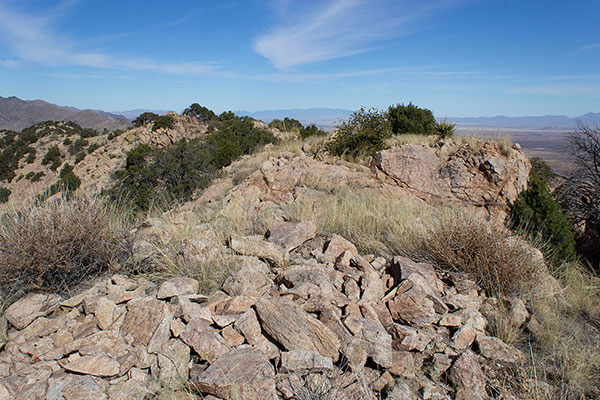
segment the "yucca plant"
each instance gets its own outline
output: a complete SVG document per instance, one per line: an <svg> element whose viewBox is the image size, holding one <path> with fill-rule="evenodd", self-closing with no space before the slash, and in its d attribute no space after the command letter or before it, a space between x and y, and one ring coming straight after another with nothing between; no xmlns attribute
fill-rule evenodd
<svg viewBox="0 0 600 400"><path fill-rule="evenodd" d="M435 130L438 135L439 140L440 139L448 138L453 135L455 130L456 124L446 120L442 120L444 121L436 122L435 125Z"/></svg>

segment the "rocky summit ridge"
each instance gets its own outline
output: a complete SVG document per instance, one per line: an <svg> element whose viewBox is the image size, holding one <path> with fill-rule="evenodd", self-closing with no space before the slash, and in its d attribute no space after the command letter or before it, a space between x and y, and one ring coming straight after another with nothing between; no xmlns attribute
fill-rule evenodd
<svg viewBox="0 0 600 400"><path fill-rule="evenodd" d="M317 209L328 201L336 205L348 194L384 202L418 203L417 223L426 224L419 213L439 206L462 210L490 228L505 220L507 206L526 188L531 164L517 144L508 146L497 142L459 138L394 144L361 162L349 162L330 156L310 140L270 144L224 168L208 188L195 193L192 200L146 218L130 232L135 235L134 258L142 260L136 276L111 272L69 293L31 293L11 304L0 318L0 399L209 399L236 400L277 399L377 400L468 399L548 399L560 393L557 388L525 372L531 355L499 330L503 327L535 337L543 327L530 300L508 291L497 295L474 276L387 248L368 255L356 238L328 231L317 217L299 218L299 207ZM143 143L158 148L205 136L211 127L190 117L173 114L173 129L138 127L108 139L102 135L88 139L92 150L73 167L81 181L80 192L99 192L114 185L114 172L126 166L126 152ZM49 173L36 182L17 178L40 172L41 156L28 163L20 162L9 200L14 202L31 200L57 178ZM561 284L549 275L540 252L511 235L496 243L501 249L520 246L541 266L539 279L552 289L543 296L555 297L560 310L573 308L563 299ZM67 163L75 159L64 137L51 132L38 141L40 155L56 144ZM201 275L219 270L227 275L208 291ZM157 278L149 267L167 259L177 268ZM236 214L253 227L245 231L236 226ZM195 280L177 267L200 269ZM226 219L227 225L218 226L217 216ZM287 141L284 133L271 129L275 135Z"/></svg>
<svg viewBox="0 0 600 400"><path fill-rule="evenodd" d="M386 258L360 254L354 245L339 235L328 237L317 236L315 223L279 223L271 227L269 237L232 237L228 245L243 267L226 281L221 290L209 296L198 293L198 282L190 278L174 278L157 285L144 278L133 279L120 275L104 278L74 297L66 298L53 294L30 294L10 306L4 314L3 332L6 338L0 357L0 399L143 399L167 391L173 399L198 398L192 393L203 393L206 399L303 399L319 393L327 399L455 399L522 398L523 379L516 372L524 356L520 351L488 333L488 323L496 317L496 299L487 297L474 281L455 273L443 273L427 263L417 263L405 257ZM529 324L529 313L521 300L511 299L511 315L517 327ZM203 239L189 239L185 245L185 257L203 257ZM187 382L190 392L175 394L167 390Z"/></svg>

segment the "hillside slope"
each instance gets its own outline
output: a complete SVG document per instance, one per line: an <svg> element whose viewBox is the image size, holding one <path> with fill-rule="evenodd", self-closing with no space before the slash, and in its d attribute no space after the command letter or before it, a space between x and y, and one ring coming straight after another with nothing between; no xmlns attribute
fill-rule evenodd
<svg viewBox="0 0 600 400"><path fill-rule="evenodd" d="M63 107L40 100L26 101L20 99L16 97L0 97L0 129L4 129L18 131L44 121L71 121L80 125L85 128L91 128L100 131L105 129L110 130L123 129L131 126L130 122L124 117L94 110L81 110L70 107Z"/></svg>

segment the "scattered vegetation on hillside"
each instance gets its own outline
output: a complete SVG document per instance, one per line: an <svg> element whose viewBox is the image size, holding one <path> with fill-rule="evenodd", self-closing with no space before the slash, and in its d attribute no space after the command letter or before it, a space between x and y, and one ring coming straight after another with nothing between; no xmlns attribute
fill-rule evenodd
<svg viewBox="0 0 600 400"><path fill-rule="evenodd" d="M277 129L284 132L295 131L300 132L301 129L303 129L303 124L299 121L295 119L286 117L283 120L275 119L269 123L268 127Z"/></svg>
<svg viewBox="0 0 600 400"><path fill-rule="evenodd" d="M50 147L44 156L41 163L42 165L46 165L50 164L50 170L55 171L62 163L62 155L57 145Z"/></svg>
<svg viewBox="0 0 600 400"><path fill-rule="evenodd" d="M297 134L300 139L305 139L312 136L326 136L328 133L324 131L317 127L314 123L309 125L305 126L299 121L295 119L286 117L283 120L275 119L269 123L268 127L277 129L283 132L293 132Z"/></svg>
<svg viewBox="0 0 600 400"><path fill-rule="evenodd" d="M155 148L142 144L128 152L125 169L117 172L118 182L111 191L112 197L124 200L135 209L146 210L158 199L175 200L189 200L195 191L207 187L220 170L244 154L250 154L256 147L276 141L274 137L269 131L255 127L252 119L240 118L228 113L219 118L219 130L210 133L204 137L191 140L184 140L162 149Z"/></svg>
<svg viewBox="0 0 600 400"><path fill-rule="evenodd" d="M61 121L46 121L24 129L20 133L9 131L2 131L0 139L0 181L11 182L16 176L15 172L19 167L19 163L25 156L25 162L30 164L35 160L36 154L36 150L33 145L37 143L39 139L50 135L54 135L64 137L63 144L67 145L72 143L72 137L78 135L82 138L97 136L98 132L94 130L81 127L75 123L69 121L65 122ZM61 155L57 145L54 145L43 158L42 165L50 165L50 168L54 171L62 164Z"/></svg>

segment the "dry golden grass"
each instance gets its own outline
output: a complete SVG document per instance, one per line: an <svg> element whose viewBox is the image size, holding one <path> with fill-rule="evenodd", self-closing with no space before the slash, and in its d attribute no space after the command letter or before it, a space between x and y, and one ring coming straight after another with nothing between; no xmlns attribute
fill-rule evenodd
<svg viewBox="0 0 600 400"><path fill-rule="evenodd" d="M270 144L256 150L253 154L246 156L235 162L228 168L229 173L235 186L243 181L254 172L258 170L264 162L273 157L275 158L285 154L291 154L295 156L299 156L303 153L313 155L319 151L323 143L327 140L327 136L312 136L303 141L296 137L292 137L275 144Z"/></svg>
<svg viewBox="0 0 600 400"><path fill-rule="evenodd" d="M434 221L428 228L427 237L423 239L421 257L428 259L440 266L464 272L477 279L479 284L487 290L489 294L495 295L521 292L538 274L544 271L543 259L537 256L536 252L532 251L527 243L517 238L503 226L488 222L470 215L466 212L458 212L452 214L447 218Z"/></svg>
<svg viewBox="0 0 600 400"><path fill-rule="evenodd" d="M540 324L539 329L530 339L534 348L529 366L532 399L550 398L546 387L540 382L547 381L559 389L558 398L568 399L592 398L600 396L600 385L597 378L600 373L600 279L577 266L568 266L556 272L556 279L550 276L538 251L534 250L522 239L513 237L504 227L492 225L455 208L442 206L433 207L422 203L382 198L379 194L341 192L333 196L325 197L316 205L297 205L290 210L298 220L316 220L323 234L338 233L354 243L362 252L388 255L403 254L417 260L430 261L440 267L466 272L492 295L500 299L510 293L521 295ZM490 326L490 333L509 343L519 345L526 354L528 344L523 327L516 326L509 315L507 305L500 301L498 318Z"/></svg>
<svg viewBox="0 0 600 400"><path fill-rule="evenodd" d="M528 304L537 323L530 340L532 347L530 355L532 359L531 375L546 380L557 387L558 393L555 398L572 399L600 397L600 348L598 344L600 340L600 279L577 265L566 265L561 269L555 272L558 282L550 279L537 283L529 293Z"/></svg>
<svg viewBox="0 0 600 400"><path fill-rule="evenodd" d="M129 232L129 228L122 217L100 197L77 195L70 200L60 196L40 205L29 205L9 210L0 217L0 288L5 301L18 294L34 290L66 292L87 280L109 270L112 265L125 260L132 255L132 238Z"/></svg>
<svg viewBox="0 0 600 400"><path fill-rule="evenodd" d="M502 154L506 156L510 155L513 147L513 143L512 136L507 132L498 131L494 132L488 132L480 130L468 130L466 133L453 136L452 140L461 144L468 144L473 149L477 150L481 149L482 144L486 142L492 141L496 142Z"/></svg>
<svg viewBox="0 0 600 400"><path fill-rule="evenodd" d="M542 267L535 253L527 250L527 245L513 238L510 232L502 226L490 224L477 217L469 215L467 211L447 206L433 206L417 201L383 198L380 194L364 192L358 193L343 192L335 196L324 197L317 205L296 205L291 212L299 220L317 220L322 233L338 233L352 242L363 252L389 255L402 254L421 260L429 261L441 267L466 273L473 277L491 294L516 291Z"/></svg>
<svg viewBox="0 0 600 400"><path fill-rule="evenodd" d="M150 277L160 280L178 276L186 276L196 279L200 284L200 291L207 294L219 289L227 277L236 271L236 267L233 256L224 245L228 236L228 232L213 225L205 224L202 216L189 212L179 215L172 212L167 212L158 219L154 219L155 226L154 233L145 239L148 253L143 256L151 259L152 267L147 273ZM188 256L182 251L184 246L188 246L192 256Z"/></svg>

